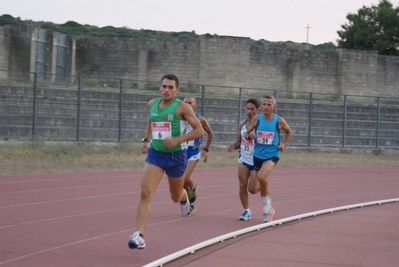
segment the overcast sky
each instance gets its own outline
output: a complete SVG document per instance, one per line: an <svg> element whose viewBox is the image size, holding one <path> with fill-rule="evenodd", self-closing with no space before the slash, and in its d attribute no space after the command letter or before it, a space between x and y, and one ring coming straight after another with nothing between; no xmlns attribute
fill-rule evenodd
<svg viewBox="0 0 399 267"><path fill-rule="evenodd" d="M264 39L270 41L291 41L301 43L320 44L328 42L334 42L338 39L337 30L341 29L341 25L347 22L346 15L350 13L355 13L364 6L378 5L379 0L243 0L143 0L110 0L106 1L98 0L68 0L64 1L50 0L0 0L0 14L6 14L35 21L46 21L61 24L71 20L79 23L102 27L106 26L123 27L134 29L145 29L176 32L185 31L194 31L198 34L216 34L222 36L228 36L249 37L255 40ZM390 0L394 7L399 6L399 0Z"/></svg>

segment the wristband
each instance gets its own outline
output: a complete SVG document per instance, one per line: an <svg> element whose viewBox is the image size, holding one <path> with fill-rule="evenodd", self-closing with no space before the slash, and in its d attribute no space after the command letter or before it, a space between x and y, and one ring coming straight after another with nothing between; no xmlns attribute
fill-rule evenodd
<svg viewBox="0 0 399 267"><path fill-rule="evenodd" d="M207 152L209 152L209 149L204 147L203 150Z"/></svg>

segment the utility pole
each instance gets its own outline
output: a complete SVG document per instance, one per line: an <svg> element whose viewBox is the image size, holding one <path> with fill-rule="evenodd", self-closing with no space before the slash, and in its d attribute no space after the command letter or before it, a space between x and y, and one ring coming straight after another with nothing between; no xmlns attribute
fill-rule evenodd
<svg viewBox="0 0 399 267"><path fill-rule="evenodd" d="M309 31L310 27L308 23L306 28L307 30L307 37L306 46L306 50L309 50Z"/></svg>

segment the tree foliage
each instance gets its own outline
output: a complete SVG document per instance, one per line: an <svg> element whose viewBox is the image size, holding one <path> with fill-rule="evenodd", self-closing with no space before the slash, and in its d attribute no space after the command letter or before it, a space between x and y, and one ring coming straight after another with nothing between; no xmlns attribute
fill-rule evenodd
<svg viewBox="0 0 399 267"><path fill-rule="evenodd" d="M343 48L365 50L375 50L382 55L399 55L399 7L395 7L387 0L381 0L377 6L373 5L369 7L364 6L358 10L357 14L349 13L347 16L348 22L341 26L342 30L336 31L341 39L337 39L338 47Z"/></svg>

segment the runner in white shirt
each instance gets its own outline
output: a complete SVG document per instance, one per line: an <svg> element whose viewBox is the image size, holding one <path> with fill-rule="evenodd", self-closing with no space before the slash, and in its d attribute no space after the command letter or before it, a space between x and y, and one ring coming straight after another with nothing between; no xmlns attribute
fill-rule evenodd
<svg viewBox="0 0 399 267"><path fill-rule="evenodd" d="M238 126L237 136L236 143L228 145L228 151L230 152L235 149L240 149L238 160L239 195L244 211L238 220L246 221L251 219L251 212L249 206L248 196L248 192L252 194L257 194L260 190L254 166L253 165L254 137L250 140L246 140L244 137L247 132L246 127L246 123L252 119L252 117L257 116L259 109L259 101L253 98L249 98L246 103L246 111L247 119L240 122Z"/></svg>
<svg viewBox="0 0 399 267"><path fill-rule="evenodd" d="M187 159L188 161L186 169L185 174L184 188L188 193L190 205L190 213L196 210L194 203L197 197L197 184L195 184L191 176L198 162L202 158L204 163L206 163L208 159L208 154L211 143L213 139L213 131L207 120L202 116L196 113L196 116L201 124L203 129L207 134L207 140L201 151L200 147L202 139L202 137L188 142L187 153ZM193 110L197 107L196 99L192 96L187 96L184 100L185 103L191 106ZM191 126L187 126L187 134L192 130Z"/></svg>

